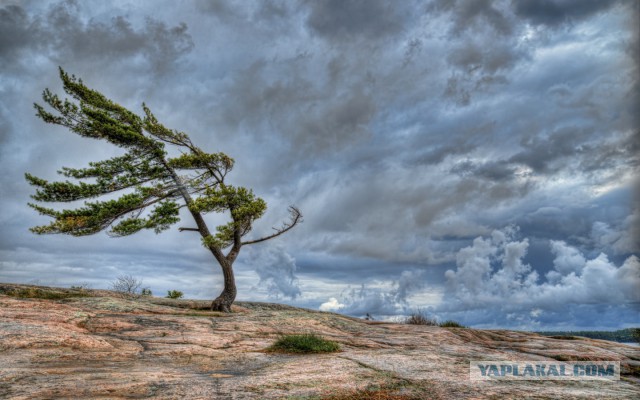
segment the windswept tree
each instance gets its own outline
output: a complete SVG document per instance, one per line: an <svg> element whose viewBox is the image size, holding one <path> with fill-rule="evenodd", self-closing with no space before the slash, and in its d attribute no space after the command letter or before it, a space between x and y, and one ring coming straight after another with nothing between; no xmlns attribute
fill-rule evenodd
<svg viewBox="0 0 640 400"><path fill-rule="evenodd" d="M234 166L234 160L223 153L207 153L194 145L186 133L165 128L143 103L144 116L139 116L84 85L82 81L60 69L60 75L65 91L71 98L62 99L47 89L43 93L43 100L51 109L35 104L38 116L47 123L64 126L80 136L104 140L125 150L124 155L101 161L91 162L88 167L79 169L63 167L58 173L76 181L50 182L27 173L26 180L37 188L33 200L44 202L70 202L95 198L119 192L119 198L100 201L85 201L84 206L60 211L29 203L38 213L54 218L50 224L31 228L32 232L39 234L66 234L76 236L90 235L106 230L110 236L128 236L144 229L152 229L158 234L179 221L180 208L186 208L193 218L196 227L180 227L179 231L194 231L200 234L203 246L209 250L222 269L225 288L210 306L214 310L229 312L237 292L232 266L243 246L266 241L287 232L303 220L297 207L289 206L290 219L266 237L246 240L245 236L251 232L253 223L263 215L267 207L265 201L255 196L251 189L229 185L224 179ZM212 212L229 214L230 220L227 224L219 226L213 234L202 216ZM176 156L171 158L167 150L170 146L177 149Z"/></svg>

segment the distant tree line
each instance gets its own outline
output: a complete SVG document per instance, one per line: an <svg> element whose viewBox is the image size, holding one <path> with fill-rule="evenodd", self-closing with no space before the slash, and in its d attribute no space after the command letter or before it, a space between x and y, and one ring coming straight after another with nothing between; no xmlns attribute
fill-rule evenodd
<svg viewBox="0 0 640 400"><path fill-rule="evenodd" d="M620 342L640 342L640 328L629 328L625 329L612 331L540 331L534 332L545 336L576 336Z"/></svg>

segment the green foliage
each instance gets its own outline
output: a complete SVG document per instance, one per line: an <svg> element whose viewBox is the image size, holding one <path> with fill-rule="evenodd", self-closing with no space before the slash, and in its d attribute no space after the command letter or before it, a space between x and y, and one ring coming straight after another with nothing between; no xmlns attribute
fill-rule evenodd
<svg viewBox="0 0 640 400"><path fill-rule="evenodd" d="M458 323L458 322L452 320L448 320L437 324L441 327L463 328L465 328L467 327L463 325Z"/></svg>
<svg viewBox="0 0 640 400"><path fill-rule="evenodd" d="M274 352L297 353L320 353L335 352L340 350L340 346L335 342L324 339L321 337L314 334L302 334L298 335L285 335L279 338L268 350Z"/></svg>
<svg viewBox="0 0 640 400"><path fill-rule="evenodd" d="M170 290L167 295L166 298L175 299L179 299L183 297L183 292L176 290Z"/></svg>
<svg viewBox="0 0 640 400"><path fill-rule="evenodd" d="M71 202L83 200L85 205L76 208L59 210L36 204L28 204L41 214L53 218L50 224L31 228L32 232L39 234L67 234L75 236L92 235L105 229L112 236L127 236L148 228L158 234L179 221L179 209L186 206L194 215L211 212L230 214L231 221L218 227L210 237L205 230L201 232L205 246L218 249L240 244L239 239L251 231L252 224L266 212L266 203L246 188L229 185L224 182L225 177L233 168L235 160L223 153L206 153L194 145L186 133L169 129L160 123L147 106L143 104L144 116L139 116L110 100L100 93L85 86L81 80L69 75L61 69L60 74L64 89L71 99L62 99L47 89L42 96L48 108L35 103L37 115L45 122L64 126L80 136L107 141L124 149L126 154L105 160L92 162L85 168L64 167L57 173L74 180L51 182L27 173L24 178L37 189L32 198L39 202ZM86 201L104 195L123 191L118 198L102 201ZM179 148L180 156L169 158L165 149L166 144Z"/></svg>
<svg viewBox="0 0 640 400"><path fill-rule="evenodd" d="M267 204L249 189L232 186L225 182L226 175L233 169L235 160L223 153L208 153L194 145L186 133L170 129L162 125L146 105L142 105L144 116L139 116L84 85L82 81L60 69L60 76L65 92L71 97L63 99L47 89L42 94L47 107L34 103L36 113L44 122L62 126L81 136L106 141L123 149L125 154L108 159L92 162L85 168L63 167L57 172L70 180L54 182L26 173L26 181L36 188L32 198L38 202L57 202L66 203L83 201L83 205L62 209L28 203L40 214L51 218L50 224L33 227L31 231L37 234L66 234L76 236L91 235L104 230L112 236L127 236L145 229L160 233L179 221L180 209L187 208L197 227L182 227L178 230L199 231L203 243L222 267L227 275L242 246L261 242L283 234L302 221L302 213L293 206L289 207L291 221L286 223L273 234L258 239L243 241L243 237L251 232L253 223L263 215ZM225 213L230 216L230 222L220 225L212 234L203 218L203 214L210 212ZM211 305L228 312L236 294L235 286L225 285L225 295ZM137 296L139 286L121 291L129 296ZM111 194L108 200L88 200ZM169 150L180 155L169 157ZM114 289L118 286L123 282L115 281Z"/></svg>
<svg viewBox="0 0 640 400"><path fill-rule="evenodd" d="M56 113L49 112L42 106L35 104L37 115L46 122L65 126L81 136L106 140L120 147L150 151L159 154L163 153L163 145L145 136L142 130L142 119L130 111L108 99L100 93L90 89L74 76L70 76L60 68L60 76L63 82L65 92L78 102L76 103L68 99L62 100L47 89L43 94L43 99Z"/></svg>
<svg viewBox="0 0 640 400"><path fill-rule="evenodd" d="M256 197L251 190L241 187L237 188L228 184L223 187L213 187L207 188L203 196L194 200L190 207L192 211L204 213L213 212L222 212L227 209L231 211L232 221L224 225L216 226L217 233L211 238L207 238L203 240L203 244L207 247L212 244L218 247L223 248L228 247L233 242L235 232L239 231L240 235L243 236L250 232L253 222L261 217L265 212L267 207L265 201Z"/></svg>
<svg viewBox="0 0 640 400"><path fill-rule="evenodd" d="M201 169L212 168L218 171L229 171L233 168L234 160L225 154L221 153L208 154L199 151L197 154L192 154L186 153L181 155L180 157L169 159L168 163L171 167L181 169Z"/></svg>
<svg viewBox="0 0 640 400"><path fill-rule="evenodd" d="M149 297L153 295L151 289L149 288L143 288L141 291L141 295Z"/></svg>
<svg viewBox="0 0 640 400"><path fill-rule="evenodd" d="M76 236L81 236L93 234L107 228L120 218L136 210L147 207L151 196L145 196L140 192L125 194L118 199L94 202L85 202L85 207L69 210L57 211L30 203L29 205L44 215L55 217L54 221L48 225L31 228L32 232L39 234L64 233ZM154 220L148 220L142 219L134 224L126 221L122 226L116 225L110 233L120 236L131 234L147 226L161 230L167 222L177 218L177 205L173 207L174 215L162 215ZM132 216L130 219L139 219Z"/></svg>

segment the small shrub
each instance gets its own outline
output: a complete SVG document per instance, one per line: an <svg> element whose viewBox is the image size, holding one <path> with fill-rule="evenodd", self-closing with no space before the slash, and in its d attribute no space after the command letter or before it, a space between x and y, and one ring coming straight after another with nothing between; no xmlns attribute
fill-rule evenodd
<svg viewBox="0 0 640 400"><path fill-rule="evenodd" d="M320 353L335 352L340 350L340 346L335 342L327 340L314 334L299 334L297 335L286 335L279 338L268 350L274 352L297 353Z"/></svg>
<svg viewBox="0 0 640 400"><path fill-rule="evenodd" d="M465 328L467 327L455 321L451 320L447 320L447 321L442 322L438 325L441 327L446 327L461 328Z"/></svg>
<svg viewBox="0 0 640 400"><path fill-rule="evenodd" d="M168 291L168 296L167 294L166 298L175 299L179 299L183 297L183 292L176 290L172 290Z"/></svg>
<svg viewBox="0 0 640 400"><path fill-rule="evenodd" d="M421 310L417 310L410 315L405 321L406 324L419 325L436 326L438 325L436 320L427 316L426 313Z"/></svg>
<svg viewBox="0 0 640 400"><path fill-rule="evenodd" d="M143 288L141 291L141 295L144 296L152 296L152 290L151 292L150 288Z"/></svg>
<svg viewBox="0 0 640 400"><path fill-rule="evenodd" d="M127 296L138 296L140 288L142 285L143 281L138 279L131 275L122 275L118 277L111 283L111 287L113 291L120 293Z"/></svg>
<svg viewBox="0 0 640 400"><path fill-rule="evenodd" d="M91 288L91 285L88 283L82 283L78 285L72 285L71 284L70 289L83 291Z"/></svg>

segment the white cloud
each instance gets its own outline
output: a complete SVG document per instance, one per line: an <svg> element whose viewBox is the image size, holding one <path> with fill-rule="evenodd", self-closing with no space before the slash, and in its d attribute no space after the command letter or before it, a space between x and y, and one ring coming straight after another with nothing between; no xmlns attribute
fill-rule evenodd
<svg viewBox="0 0 640 400"><path fill-rule="evenodd" d="M573 320L564 322L584 323L586 319L593 318L604 309L613 314L625 309L637 309L640 298L640 260L634 255L629 257L618 267L603 253L592 259L586 259L579 250L561 241L550 241L551 250L555 257L553 263L554 269L546 275L548 281L542 281L536 271L523 262L529 243L527 239L517 240L515 230L495 231L492 239L476 238L471 246L461 249L457 255L457 269L446 271L447 289L442 303L437 307L437 311L445 313L462 313L481 309L503 323L509 318L518 320L518 324L539 324L550 313L561 313L578 305L585 306L579 315L572 315Z"/></svg>
<svg viewBox="0 0 640 400"><path fill-rule="evenodd" d="M331 297L327 302L323 303L319 306L319 310L322 311L338 311L344 308L345 308L345 304L340 303L335 297Z"/></svg>
<svg viewBox="0 0 640 400"><path fill-rule="evenodd" d="M550 241L551 251L555 256L553 263L554 264L555 274L566 275L572 272L579 273L584 266L586 261L583 255L576 249L567 245L564 241Z"/></svg>

